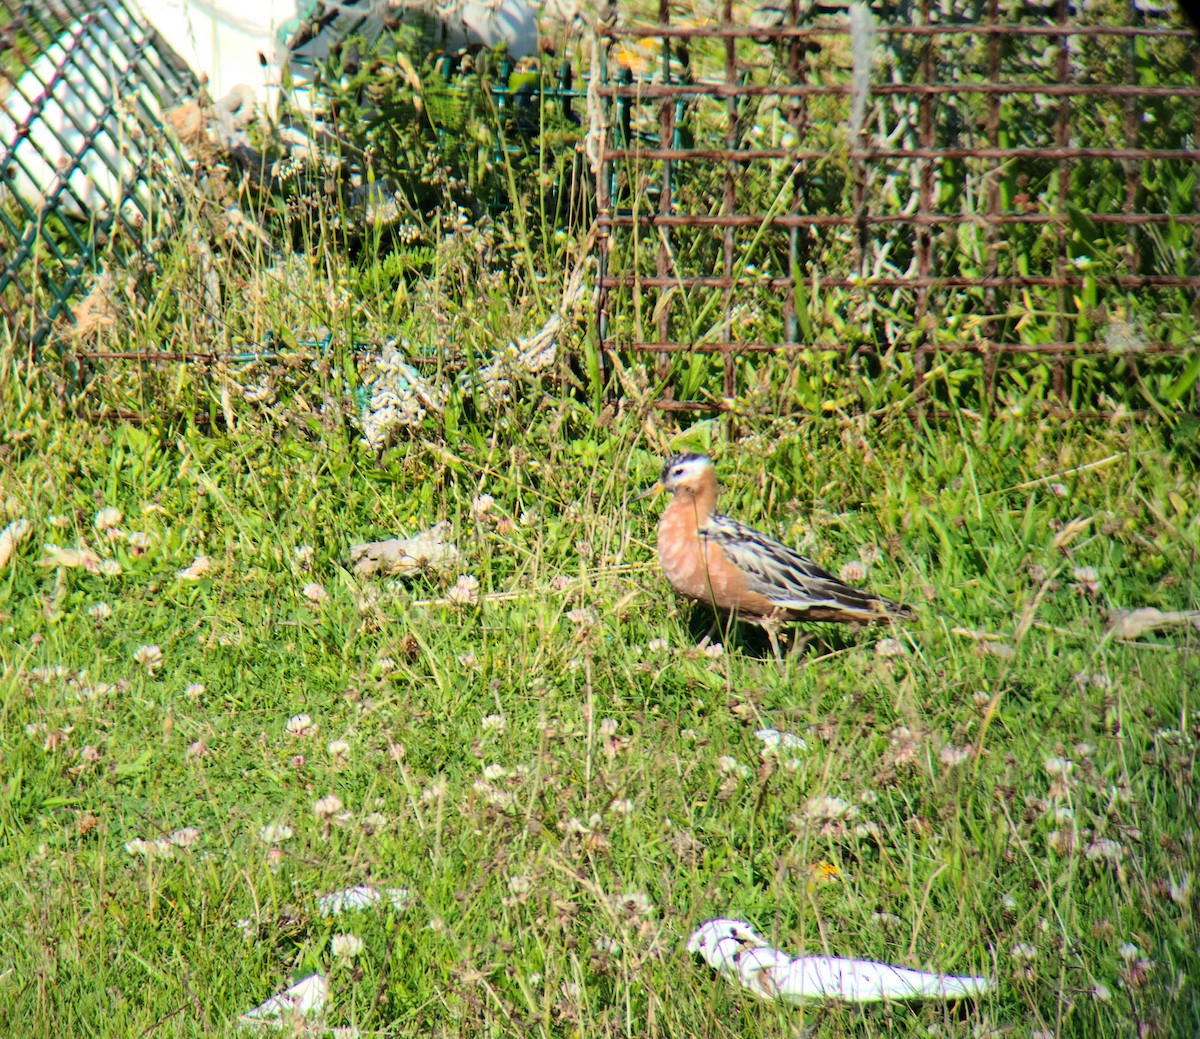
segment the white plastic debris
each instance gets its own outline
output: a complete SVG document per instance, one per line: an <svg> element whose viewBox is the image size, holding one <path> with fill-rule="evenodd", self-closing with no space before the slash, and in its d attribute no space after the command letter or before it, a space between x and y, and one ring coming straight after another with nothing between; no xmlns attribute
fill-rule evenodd
<svg viewBox="0 0 1200 1039"><path fill-rule="evenodd" d="M308 87L316 64L328 58L332 47L351 35L373 42L390 24L407 21L427 35L431 43L445 34L444 48L451 53L464 45L491 47L503 41L513 59L537 52L536 5L528 0L389 0L385 4L367 0L345 0L324 6L305 0L144 0L139 7L149 22L198 75L206 76L210 97L220 97L242 86L252 88L271 113L276 109L285 66L288 78L303 91Z"/></svg>
<svg viewBox="0 0 1200 1039"><path fill-rule="evenodd" d="M316 900L316 910L321 917L338 916L344 913L371 908L385 904L395 911L404 911L411 903L411 894L408 889L400 887L385 888L381 890L365 885L361 885L318 896Z"/></svg>
<svg viewBox="0 0 1200 1039"><path fill-rule="evenodd" d="M803 760L794 753L807 751L808 747L804 739L792 733L783 732L772 728L756 730L755 736L764 743L761 755L764 760L775 759L788 770L795 771L801 767Z"/></svg>
<svg viewBox="0 0 1200 1039"><path fill-rule="evenodd" d="M804 751L808 749L806 741L797 735L771 728L756 730L755 736L763 742L766 748L778 751L789 750L795 750Z"/></svg>
<svg viewBox="0 0 1200 1039"><path fill-rule="evenodd" d="M384 344L381 356L375 361L373 370L363 373L363 381L369 396L361 411L360 422L365 441L373 450L383 451L394 442L402 429L420 425L428 412L439 413L444 405L445 390L429 382L419 371L406 361L395 340Z"/></svg>
<svg viewBox="0 0 1200 1039"><path fill-rule="evenodd" d="M993 983L985 977L937 975L871 961L819 956L794 958L768 945L746 922L716 918L703 924L689 939L687 950L760 999L771 1001L799 1002L806 999L831 999L849 1003L932 999L951 1000L977 997L990 991Z"/></svg>
<svg viewBox="0 0 1200 1039"><path fill-rule="evenodd" d="M59 202L65 211L80 219L93 211L111 211L131 185L118 174L128 177L147 160L152 147L153 121L160 112L155 87L161 76L161 64L148 30L119 7L91 10L86 18L71 22L18 80L0 107L0 154L12 174L5 186L38 210L57 192L65 176L67 187Z"/></svg>
<svg viewBox="0 0 1200 1039"><path fill-rule="evenodd" d="M245 1027L282 1029L285 1025L322 1012L328 999L329 987L325 976L314 974L298 982L283 992L272 997L257 1007L241 1015L238 1021Z"/></svg>
<svg viewBox="0 0 1200 1039"><path fill-rule="evenodd" d="M459 555L456 545L446 539L450 529L449 522L444 521L410 538L396 538L351 546L350 557L356 576L363 577L378 573L390 576L412 576L432 566L442 566L456 560Z"/></svg>

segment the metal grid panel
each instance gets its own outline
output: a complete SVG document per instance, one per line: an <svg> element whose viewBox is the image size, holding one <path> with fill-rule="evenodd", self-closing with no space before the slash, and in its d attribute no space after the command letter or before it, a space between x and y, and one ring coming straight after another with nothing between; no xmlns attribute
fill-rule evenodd
<svg viewBox="0 0 1200 1039"><path fill-rule="evenodd" d="M194 78L122 0L85 4L78 0L0 0L0 316L11 338L38 346L81 289L86 275L106 250L119 248L118 241L137 243L170 195L166 156L179 159L162 132L161 116L165 107L196 91Z"/></svg>
<svg viewBox="0 0 1200 1039"><path fill-rule="evenodd" d="M660 0L656 22L615 21L600 28L606 132L598 168L600 284L599 335L604 350L654 354L667 410L712 410L743 389L738 373L757 355L802 350L907 354L918 396L935 352L981 354L989 388L1001 357L1036 354L1051 359L1054 396L1066 403L1077 358L1124 353L1136 378L1136 355L1175 354L1198 344L1170 327L1172 313L1200 322L1200 57L1191 32L1146 2L1080 5L1061 0L1037 4L962 0L848 7L801 0L763 0L756 13L727 0L707 23L678 16L668 0ZM837 329L821 326L831 297L848 319ZM720 356L698 386L693 363L702 353ZM677 400L684 363L692 365L691 400Z"/></svg>

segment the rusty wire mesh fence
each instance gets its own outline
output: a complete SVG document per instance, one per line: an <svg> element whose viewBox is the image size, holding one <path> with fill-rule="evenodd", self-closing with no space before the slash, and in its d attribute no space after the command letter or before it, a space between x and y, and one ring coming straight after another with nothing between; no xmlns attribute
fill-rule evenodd
<svg viewBox="0 0 1200 1039"><path fill-rule="evenodd" d="M148 227L170 209L171 160L177 154L165 136L161 120L163 109L196 90L195 79L124 0L75 0L0 0L0 321L10 338L38 346L58 319L70 317L69 308L92 271L111 259L136 253Z"/></svg>
<svg viewBox="0 0 1200 1039"><path fill-rule="evenodd" d="M736 400L776 410L824 406L828 371L840 365L867 379L887 366L916 405L994 405L1024 400L1082 415L1192 404L1200 313L1200 45L1172 8L1145 3L980 0L823 6L808 0L766 0L757 10L724 0L708 18L663 0L641 20L625 15L600 27L605 134L598 165L601 348L620 358L649 355L665 409L723 410Z"/></svg>

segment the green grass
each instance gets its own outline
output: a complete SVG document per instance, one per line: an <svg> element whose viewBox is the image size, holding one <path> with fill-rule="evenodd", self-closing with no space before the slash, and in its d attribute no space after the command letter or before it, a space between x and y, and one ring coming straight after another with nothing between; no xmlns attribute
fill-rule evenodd
<svg viewBox="0 0 1200 1039"><path fill-rule="evenodd" d="M452 427L433 423L377 461L339 419L305 422L234 399L237 433L174 421L170 396L142 428L75 422L9 354L1 387L0 503L34 527L0 578L0 1033L19 1036L234 1035L237 1016L313 970L331 977L330 1026L356 1026L364 1035L759 1036L1191 1035L1200 1023L1195 935L1197 632L1186 629L1122 644L1105 634L1107 609L1197 606L1200 529L1195 455L1172 450L1162 428L1050 424L1020 417L915 430L901 414L753 422L734 443L715 422L678 430L633 409L598 411L567 394L457 412ZM670 447L709 448L717 459L728 512L790 540L833 569L866 555L871 587L917 605L920 619L896 632L903 654L877 653L883 632L818 629L818 646L779 667L750 633L727 632L717 658L693 649L708 620L675 600L653 561L655 506L630 503ZM995 977L998 991L975 1006L779 1008L737 992L683 952L688 933L712 916L742 917L781 947ZM351 543L413 532L449 519L463 564L447 572L359 585L347 569ZM322 918L315 896L362 883L409 888L409 908ZM121 564L119 577L38 565L43 543L86 544ZM766 725L803 735L809 746L797 771L763 766L754 730ZM126 842L161 838L188 826L200 837L165 860L129 853ZM122 510L121 531L149 535L144 555L92 528L97 510ZM859 814L824 825L805 816L810 798L841 797ZM446 605L444 594L461 573L480 579L480 605ZM353 963L332 962L333 934L355 933L365 945ZM318 820L313 804L334 793L347 818ZM198 583L175 576L203 552L213 567ZM134 657L146 645L160 646L163 664L152 676ZM294 833L272 850L259 830L283 821ZM1093 522L1060 548L1054 539L1075 517ZM634 891L655 907L642 917L619 906ZM289 735L287 720L304 712L316 733ZM983 753L949 765L942 751L966 746ZM1054 757L1074 762L1065 785L1049 772ZM1120 844L1120 862L1095 858L1103 840ZM301 590L320 582L329 600L312 605ZM336 739L349 745L340 763L326 749ZM749 770L722 772L723 755ZM312 545L311 573L296 557Z"/></svg>

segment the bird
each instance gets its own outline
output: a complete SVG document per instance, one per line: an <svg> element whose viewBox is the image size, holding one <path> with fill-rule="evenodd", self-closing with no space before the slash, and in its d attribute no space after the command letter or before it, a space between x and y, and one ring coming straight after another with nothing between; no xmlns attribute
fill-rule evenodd
<svg viewBox="0 0 1200 1039"><path fill-rule="evenodd" d="M666 461L659 480L638 497L667 492L673 495L659 522L657 544L660 563L670 585L685 597L708 604L721 614L758 624L766 631L777 659L781 659L777 631L782 622L825 621L865 624L915 618L915 612L908 606L845 583L793 549L719 512L716 472L711 458L700 454L676 454Z"/></svg>

